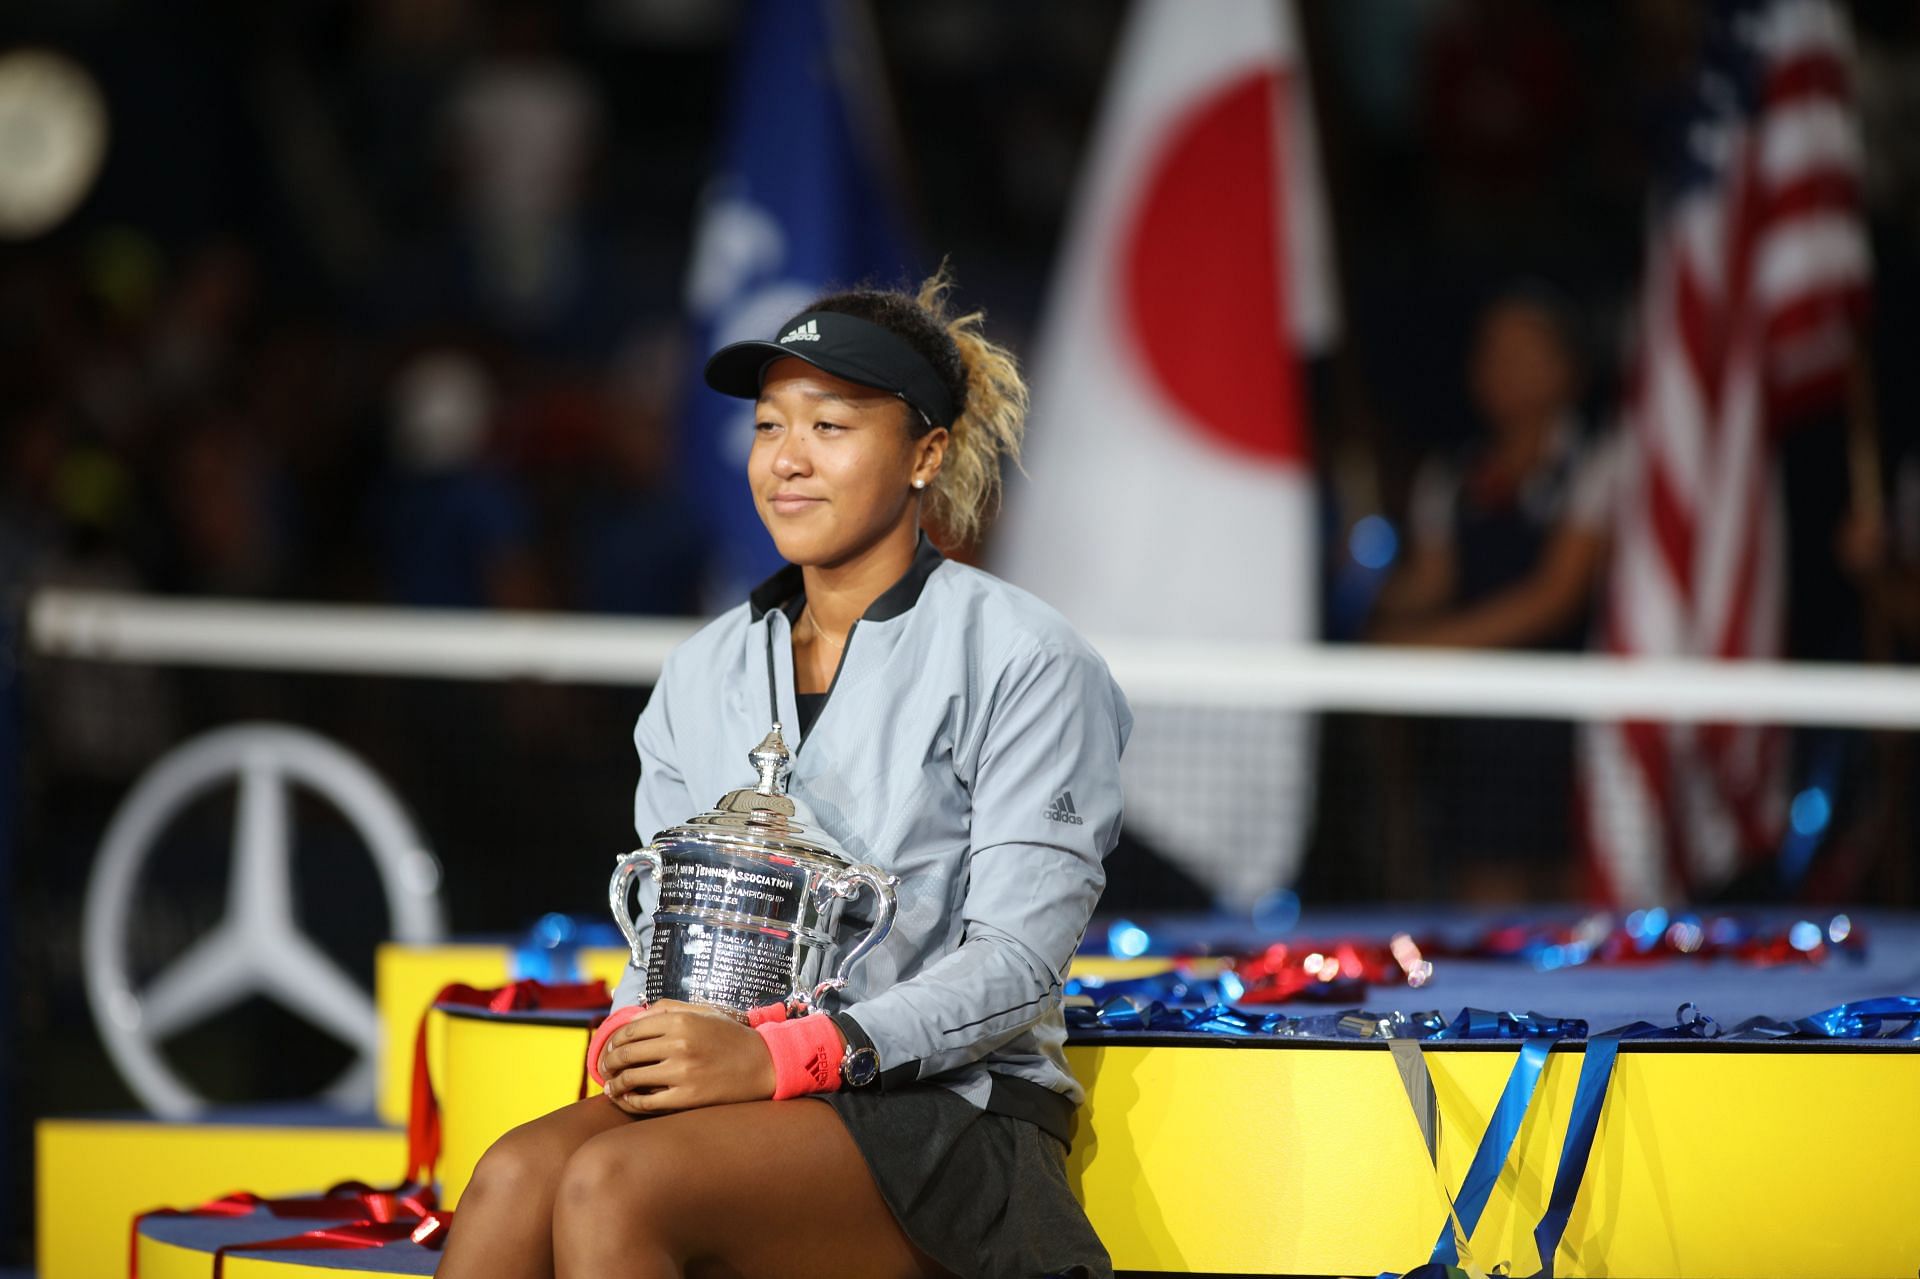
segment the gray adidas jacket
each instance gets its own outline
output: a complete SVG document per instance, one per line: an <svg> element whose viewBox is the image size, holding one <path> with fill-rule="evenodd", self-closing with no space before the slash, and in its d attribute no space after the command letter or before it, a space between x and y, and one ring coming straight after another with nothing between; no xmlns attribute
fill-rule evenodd
<svg viewBox="0 0 1920 1279"><path fill-rule="evenodd" d="M1102 860L1116 843L1121 821L1120 758L1133 723L1126 700L1097 653L1050 606L989 574L943 558L923 536L912 567L853 627L829 696L811 733L799 737L790 630L801 596L800 571L790 565L673 652L634 732L641 768L635 803L635 827L642 839L711 807L724 793L753 781L745 756L776 717L794 754L789 790L852 857L899 876L897 920L887 941L855 968L837 1018L852 1041L868 1040L880 1056L882 1089L921 1079L948 1087L984 1108L1019 1114L1060 1133L1084 1094L1065 1066L1062 984L1105 881ZM615 996L616 1005L642 998L645 975L630 965Z"/></svg>

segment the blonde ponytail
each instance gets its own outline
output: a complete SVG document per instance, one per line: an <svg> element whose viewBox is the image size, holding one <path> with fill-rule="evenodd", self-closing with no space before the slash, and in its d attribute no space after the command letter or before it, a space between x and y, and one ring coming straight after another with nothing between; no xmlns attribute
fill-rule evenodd
<svg viewBox="0 0 1920 1279"><path fill-rule="evenodd" d="M965 394L957 419L949 425L950 438L941 469L926 494L926 520L955 545L974 543L997 511L1002 491L1002 459L1018 464L1030 394L1013 353L988 339L982 331L983 310L949 318L945 302L953 284L944 261L940 269L920 286L915 302L940 326L955 345L965 370Z"/></svg>

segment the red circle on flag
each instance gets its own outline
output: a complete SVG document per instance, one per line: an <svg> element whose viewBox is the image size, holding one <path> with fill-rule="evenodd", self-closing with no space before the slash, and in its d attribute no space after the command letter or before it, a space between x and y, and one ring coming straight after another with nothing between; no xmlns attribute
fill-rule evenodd
<svg viewBox="0 0 1920 1279"><path fill-rule="evenodd" d="M1160 389L1210 441L1237 453L1266 461L1303 462L1308 454L1297 357L1290 344L1283 271L1285 233L1281 194L1284 82L1280 71L1265 68L1234 79L1204 98L1169 129L1139 188L1139 201L1120 245L1125 330Z"/></svg>

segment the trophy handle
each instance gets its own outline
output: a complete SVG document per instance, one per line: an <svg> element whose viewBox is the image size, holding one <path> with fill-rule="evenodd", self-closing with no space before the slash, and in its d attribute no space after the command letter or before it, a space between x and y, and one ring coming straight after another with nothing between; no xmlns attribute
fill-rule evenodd
<svg viewBox="0 0 1920 1279"><path fill-rule="evenodd" d="M639 922L629 909L629 880L636 871L644 869L658 884L662 879L662 859L659 853L650 848L642 848L622 857L618 862L609 882L609 905L615 920L630 946L634 967L644 969L648 960L641 951Z"/></svg>
<svg viewBox="0 0 1920 1279"><path fill-rule="evenodd" d="M896 908L895 887L899 882L897 877L885 874L869 866L855 864L838 876L823 883L818 891L842 899L852 898L864 887L872 892L877 904L876 916L866 935L843 957L834 975L816 985L807 1002L815 1007L826 993L844 988L853 965L877 948L890 933Z"/></svg>

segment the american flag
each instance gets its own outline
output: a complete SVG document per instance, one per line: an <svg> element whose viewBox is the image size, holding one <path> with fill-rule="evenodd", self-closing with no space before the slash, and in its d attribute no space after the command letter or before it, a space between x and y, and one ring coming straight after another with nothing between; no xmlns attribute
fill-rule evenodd
<svg viewBox="0 0 1920 1279"><path fill-rule="evenodd" d="M1761 659L1781 656L1784 632L1785 528L1774 444L1780 429L1792 419L1841 402L1871 268L1859 207L1862 156L1850 104L1851 40L1842 12L1824 0L1748 0L1711 9L1696 73L1674 115L1653 209L1637 319L1638 341L1622 406L1627 446L1601 639L1617 654ZM1710 891L1756 860L1777 853L1784 830L1786 738L1779 728L1643 723L1592 724L1582 737L1583 825L1599 889L1618 904L1652 904Z"/></svg>

